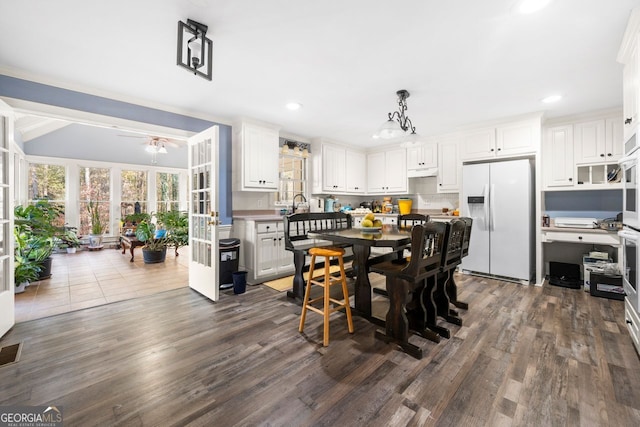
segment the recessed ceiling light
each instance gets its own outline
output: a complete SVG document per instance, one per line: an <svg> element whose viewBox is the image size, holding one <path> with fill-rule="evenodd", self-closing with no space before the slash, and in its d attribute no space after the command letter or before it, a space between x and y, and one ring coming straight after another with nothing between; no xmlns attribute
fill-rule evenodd
<svg viewBox="0 0 640 427"><path fill-rule="evenodd" d="M552 0L522 0L520 4L519 9L520 13L526 14L533 13L542 9L548 5Z"/></svg>
<svg viewBox="0 0 640 427"><path fill-rule="evenodd" d="M290 110L297 110L301 108L302 106L303 105L297 102L290 102L286 104L286 108Z"/></svg>
<svg viewBox="0 0 640 427"><path fill-rule="evenodd" d="M553 103L559 101L561 98L562 100L562 95L552 95L542 99L542 102L545 103Z"/></svg>

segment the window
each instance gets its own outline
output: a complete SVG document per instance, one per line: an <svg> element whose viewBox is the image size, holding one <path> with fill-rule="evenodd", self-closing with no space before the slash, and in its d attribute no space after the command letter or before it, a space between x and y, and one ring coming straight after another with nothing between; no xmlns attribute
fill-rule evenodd
<svg viewBox="0 0 640 427"><path fill-rule="evenodd" d="M102 223L106 225L106 229L104 232L108 234L110 231L110 222L111 194L110 189L111 185L110 172L109 168L80 167L80 223L79 232L82 234L90 234L91 228L91 220L88 209L89 200L97 204Z"/></svg>
<svg viewBox="0 0 640 427"><path fill-rule="evenodd" d="M65 206L66 192L66 182L65 180L66 170L65 166L48 164L40 164L34 163L29 166L28 191L28 197L30 201L45 199L53 204ZM54 225L61 226L65 224L65 217L63 215L59 217L59 223Z"/></svg>
<svg viewBox="0 0 640 427"><path fill-rule="evenodd" d="M135 213L135 205L137 201L140 204L141 212L148 212L147 207L147 171L121 170L121 218L123 218L127 215Z"/></svg>
<svg viewBox="0 0 640 427"><path fill-rule="evenodd" d="M170 210L179 210L179 174L175 173L166 173L158 172L156 176L156 191L157 203L156 212L166 212Z"/></svg>
<svg viewBox="0 0 640 427"><path fill-rule="evenodd" d="M279 159L279 174L280 180L276 203L282 205L291 204L294 196L300 193L306 195L306 159L298 155L286 154L281 153Z"/></svg>

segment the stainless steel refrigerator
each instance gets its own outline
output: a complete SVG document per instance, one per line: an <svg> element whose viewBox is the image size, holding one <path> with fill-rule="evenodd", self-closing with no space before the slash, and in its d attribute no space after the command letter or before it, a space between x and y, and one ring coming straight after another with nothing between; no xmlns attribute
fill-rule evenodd
<svg viewBox="0 0 640 427"><path fill-rule="evenodd" d="M535 204L533 187L534 177L532 160L527 159L463 165L462 215L473 218L473 222L468 256L463 259L462 269L469 272L497 276L529 282L533 278L534 268L535 246L533 217Z"/></svg>

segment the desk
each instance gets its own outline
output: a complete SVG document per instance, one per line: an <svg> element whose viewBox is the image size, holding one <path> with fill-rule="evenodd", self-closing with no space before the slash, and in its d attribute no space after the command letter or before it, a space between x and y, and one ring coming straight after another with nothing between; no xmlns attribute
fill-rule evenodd
<svg viewBox="0 0 640 427"><path fill-rule="evenodd" d="M411 240L411 229L400 229L395 225L383 225L382 229L378 232L365 232L357 228L324 232L320 231L307 234L311 237L341 243L349 244L353 246L354 258L353 267L356 272L355 289L355 310L360 315L369 319L371 318L371 287L368 275L369 271L369 259L371 252L371 247L390 247L396 249L410 244Z"/></svg>
<svg viewBox="0 0 640 427"><path fill-rule="evenodd" d="M120 241L122 248L122 254L125 254L127 246L130 248L131 257L130 262L134 262L134 247L140 247L145 245L145 243L140 241L134 236L121 236Z"/></svg>

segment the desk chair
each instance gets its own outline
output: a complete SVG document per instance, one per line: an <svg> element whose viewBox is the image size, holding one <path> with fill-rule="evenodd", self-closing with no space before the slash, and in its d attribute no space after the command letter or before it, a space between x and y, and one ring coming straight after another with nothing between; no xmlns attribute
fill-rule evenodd
<svg viewBox="0 0 640 427"><path fill-rule="evenodd" d="M331 313L339 310L344 309L346 313L349 333L353 333L354 331L352 316L349 301L349 297L344 266L343 256L345 252L344 248L326 247L313 247L308 252L311 256L310 269L305 293L303 302L299 328L299 332L303 333L307 310L311 310L323 315L324 321L323 346L328 346L329 342L329 319ZM340 301L330 297L330 287L335 284L341 284L344 301ZM338 258L340 269L340 278L335 278L330 275L330 258ZM316 257L324 257L324 276L314 277L314 272ZM324 288L323 295L314 299L310 299L311 288L313 284ZM316 308L312 304L321 300L323 303L323 309ZM330 303L334 303L334 307L330 308ZM321 278L324 280L316 280Z"/></svg>
<svg viewBox="0 0 640 427"><path fill-rule="evenodd" d="M395 342L407 353L419 359L422 355L422 350L415 345L408 342L410 329L422 336L435 342L439 342L440 338L438 331L432 330L427 323L427 318L422 300L425 286L425 281L429 278L434 278L439 273L443 255L443 248L447 224L430 222L423 225L419 224L413 226L411 238L411 259L393 260L373 265L370 270L386 276L386 287L390 302L390 306L385 319L385 333L377 331L375 336L389 342Z"/></svg>

